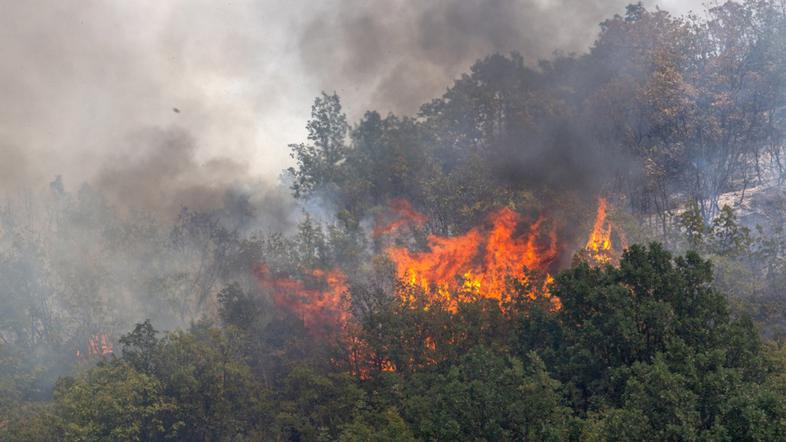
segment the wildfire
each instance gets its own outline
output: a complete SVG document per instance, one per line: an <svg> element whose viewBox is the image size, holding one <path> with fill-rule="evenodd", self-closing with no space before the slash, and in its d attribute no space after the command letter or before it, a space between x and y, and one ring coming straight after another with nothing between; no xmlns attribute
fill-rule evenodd
<svg viewBox="0 0 786 442"><path fill-rule="evenodd" d="M606 198L600 197L598 200L598 206L592 230L588 238L585 248L584 258L592 265L603 265L617 262L621 252L620 248L616 249L613 247L612 234L613 230L616 231L622 250L627 246L624 235L621 230L616 228L616 226L607 219L607 212L608 204Z"/></svg>
<svg viewBox="0 0 786 442"><path fill-rule="evenodd" d="M412 251L408 247L391 245L384 248L384 252L394 265L396 275L404 284L397 294L401 299L426 309L438 304L455 313L461 303L479 299L490 299L499 302L501 309L515 291L512 282L526 288L529 299L546 298L554 311L562 307L559 298L550 294L553 278L549 274L560 255L556 229L550 221L542 217L530 223L510 208L501 208L491 213L485 223L457 236L428 236L426 250ZM366 379L372 366L381 371L395 371L397 367L390 361L372 354L367 345L359 336L351 314L347 275L340 269L313 269L303 272L297 277L276 277L266 265L260 264L255 271L261 288L267 289L276 305L302 319L305 328L315 336L336 337L347 350L347 359L354 374ZM593 265L613 263L619 259L619 246L625 246L624 234L607 219L608 204L605 198L599 198L594 223L584 248L575 257ZM384 242L390 239L385 237L407 226L422 227L428 219L415 211L406 200L394 200L387 211L378 216L372 233ZM543 277L542 283L532 280L533 272ZM429 338L424 343L427 349L437 345Z"/></svg>
<svg viewBox="0 0 786 442"><path fill-rule="evenodd" d="M425 308L438 302L454 313L460 303L480 298L497 300L501 304L511 299L511 282L515 281L526 287L535 283L530 280L532 270L545 276L543 285L532 289L528 295L532 300L539 296L549 299L554 310L561 308L559 299L550 295L549 288L554 279L548 274L559 256L556 230L542 217L529 224L516 212L508 208L501 208L490 214L487 222L457 236L429 235L427 251L414 251L402 246L388 246L384 251L394 265L397 277L406 283L423 291L401 290L399 296L408 301L417 293L426 293ZM298 278L289 277L275 278L264 264L257 268L257 278L261 286L269 290L274 302L280 307L294 313L303 320L304 326L313 333L320 334L331 326L338 330L346 329L350 316L348 287L346 274L340 269L311 269ZM625 236L607 218L608 204L605 198L599 198L594 224L585 246L577 256L595 266L618 261L620 250L615 245L625 246ZM423 226L428 218L415 211L406 200L394 200L384 218L378 217L374 235L390 234L405 226Z"/></svg>
<svg viewBox="0 0 786 442"><path fill-rule="evenodd" d="M545 271L557 257L558 253L555 229L549 230L544 241L543 228L544 220L540 219L522 229L521 216L506 207L491 214L488 225L474 228L462 235L452 237L428 236L429 251L413 252L404 247L389 247L386 251L396 268L397 276L406 282L421 287L431 298L428 302L442 302L452 311L456 310L458 302L462 301L462 294L469 298L478 297L506 301L509 296L509 280L516 280L524 284L528 282L527 270Z"/></svg>
<svg viewBox="0 0 786 442"><path fill-rule="evenodd" d="M346 295L348 288L346 276L343 272L337 269L331 270L313 269L307 272L303 280L286 277L282 278L274 278L267 266L263 264L257 268L256 273L260 286L269 289L273 300L278 306L294 313L301 318L305 327L314 334L319 334L323 332L326 325L345 326L349 318L349 310Z"/></svg>
<svg viewBox="0 0 786 442"><path fill-rule="evenodd" d="M88 338L88 356L105 356L113 353L113 347L111 341L106 334L100 334L98 335L94 335ZM77 349L75 353L77 358L81 358L82 356L80 349Z"/></svg>
<svg viewBox="0 0 786 442"><path fill-rule="evenodd" d="M397 230L406 225L422 226L427 222L427 218L423 215L415 211L407 200L403 199L394 199L390 204L386 212L382 215L377 217L373 233L374 237L379 237Z"/></svg>

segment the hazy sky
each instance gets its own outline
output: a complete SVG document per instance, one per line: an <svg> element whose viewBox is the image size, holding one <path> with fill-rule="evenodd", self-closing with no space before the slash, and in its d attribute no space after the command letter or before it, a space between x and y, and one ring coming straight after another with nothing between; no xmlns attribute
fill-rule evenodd
<svg viewBox="0 0 786 442"><path fill-rule="evenodd" d="M323 89L340 93L351 118L370 108L382 111L412 112L423 101L438 95L478 57L496 51L518 50L530 62L558 50L567 52L584 50L591 44L601 20L624 11L625 0L389 0L383 1L151 0L0 0L0 187L0 191L47 182L60 173L71 188L81 181L107 180L151 169L153 165L176 163L184 165L157 168L172 176L156 185L202 181L209 185L237 175L274 180L289 161L287 143L301 141L313 98ZM701 2L671 0L659 2L663 9L683 13Z"/></svg>

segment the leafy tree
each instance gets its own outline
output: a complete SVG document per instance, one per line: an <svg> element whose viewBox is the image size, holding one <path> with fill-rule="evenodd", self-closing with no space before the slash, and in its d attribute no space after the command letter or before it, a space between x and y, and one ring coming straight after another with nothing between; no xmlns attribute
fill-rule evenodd
<svg viewBox="0 0 786 442"><path fill-rule="evenodd" d="M714 243L713 252L718 255L733 256L749 253L752 243L752 239L748 228L739 224L733 211L728 205L724 205L717 217L713 222Z"/></svg>
<svg viewBox="0 0 786 442"><path fill-rule="evenodd" d="M456 365L449 368L443 373L424 373L415 375L409 384L404 403L405 414L413 424L416 436L429 440L564 440L568 433L568 410L560 406L559 383L550 378L542 362L533 354L526 366L518 359L509 359L480 347L472 350Z"/></svg>
<svg viewBox="0 0 786 442"><path fill-rule="evenodd" d="M688 206L684 213L679 216L679 224L683 231L689 247L694 250L699 251L703 250L705 246L704 242L708 229L701 214L700 208L697 202L692 201Z"/></svg>
<svg viewBox="0 0 786 442"><path fill-rule="evenodd" d="M396 442L400 441L405 442L413 442L417 440L404 420L395 409L391 408L381 413L370 413L358 416L354 421L343 427L338 440L342 442Z"/></svg>
<svg viewBox="0 0 786 442"><path fill-rule="evenodd" d="M156 376L162 384L164 394L174 399L178 405L177 412L171 417L178 429L177 437L189 440L216 440L229 439L265 427L266 406L266 392L256 380L232 338L215 329L198 325L191 333L174 333L159 343L156 353Z"/></svg>
<svg viewBox="0 0 786 442"><path fill-rule="evenodd" d="M176 406L163 395L163 387L159 381L150 375L138 372L128 365L121 364L105 364L88 371L74 379L63 379L58 385L55 392L55 409L59 418L63 420L62 434L65 439L91 441L114 440L122 441L159 440L168 435L175 435L175 429L161 420L161 415L173 410Z"/></svg>
<svg viewBox="0 0 786 442"><path fill-rule="evenodd" d="M352 422L355 409L364 399L365 393L353 383L352 378L346 375L324 376L306 367L295 367L286 378L278 399L278 412L276 416L276 429L286 440L329 440L338 436L339 428ZM350 437L352 430L348 430L346 437Z"/></svg>
<svg viewBox="0 0 786 442"><path fill-rule="evenodd" d="M338 183L340 166L346 159L346 139L348 127L345 116L342 112L340 100L336 94L330 95L323 92L321 97L317 97L312 107L311 118L306 127L310 144L303 143L290 145L292 159L296 160L298 166L289 169L290 174L294 177L292 188L296 196L306 196L323 186Z"/></svg>
<svg viewBox="0 0 786 442"><path fill-rule="evenodd" d="M261 314L258 301L250 294L243 291L238 283L232 283L220 291L217 296L219 304L219 315L224 324L235 326L244 330L250 329L255 321L259 319Z"/></svg>
<svg viewBox="0 0 786 442"><path fill-rule="evenodd" d="M626 252L618 268L593 269L580 265L557 276L554 292L561 299L563 308L556 314L556 324L543 331L557 335L560 339L546 340L556 348L541 350L556 379L563 382L568 399L577 413L588 416L587 435L608 431L633 439L642 435L659 440L688 439L705 435L729 434L756 439L758 432L749 421L737 424L730 414L744 404L751 409L746 416L761 416L769 422L762 431L768 435L783 430L782 410L756 393L746 395L741 392L760 392L768 371L760 340L750 319L732 317L726 299L711 287L712 277L711 264L692 252L675 259L658 244L647 247L633 246Z"/></svg>
<svg viewBox="0 0 786 442"><path fill-rule="evenodd" d="M157 332L153 327L149 319L144 322L136 325L132 332L120 338L119 342L123 345L122 352L122 358L130 365L138 371L152 375L155 371L155 354L159 341L156 336Z"/></svg>

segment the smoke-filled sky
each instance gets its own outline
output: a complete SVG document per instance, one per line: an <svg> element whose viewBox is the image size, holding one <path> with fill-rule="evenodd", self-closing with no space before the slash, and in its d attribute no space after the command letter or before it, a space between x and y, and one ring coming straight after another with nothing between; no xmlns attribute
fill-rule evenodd
<svg viewBox="0 0 786 442"><path fill-rule="evenodd" d="M203 0L0 0L0 186L5 191L48 183L56 174L62 174L68 189L84 181L103 185L123 198L143 205L168 206L155 201L158 190L173 189L166 198L223 187L231 179L275 181L289 161L287 143L301 141L313 98L322 90L338 92L351 119L370 107L381 111L412 112L423 102L438 95L477 58L496 51L518 51L531 63L556 51L583 51L593 42L600 21L624 10L625 0L347 0L343 1ZM677 14L700 9L700 1L663 0L656 4Z"/></svg>

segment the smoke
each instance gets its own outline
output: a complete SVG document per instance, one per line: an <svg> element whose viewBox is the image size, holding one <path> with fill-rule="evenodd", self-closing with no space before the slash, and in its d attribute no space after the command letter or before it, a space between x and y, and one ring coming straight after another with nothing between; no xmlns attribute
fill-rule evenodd
<svg viewBox="0 0 786 442"><path fill-rule="evenodd" d="M224 283L251 276L247 264L260 259L258 243L245 243L255 232L291 232L302 214L279 175L291 163L287 144L304 140L310 103L323 90L339 92L352 121L369 109L413 114L422 103L438 96L477 59L495 52L518 51L529 65L556 52L582 52L592 45L600 21L622 11L627 0L391 0L386 2L293 0L284 4L270 0L81 1L77 4L55 0L0 0L0 202L0 284L5 318L14 318L12 334L22 343L41 323L63 335L50 338L51 351L67 361L88 335L127 331L132 323L147 318L166 328L182 327L215 308L213 294ZM501 178L546 183L577 182L579 172L595 164L578 154L582 135L555 128L524 150L513 140L501 147ZM305 210L323 220L334 213L327 197L306 202ZM283 241L270 246L287 259L299 252ZM25 198L30 189L45 189L33 198Z"/></svg>
<svg viewBox="0 0 786 442"><path fill-rule="evenodd" d="M27 182L31 177L29 161L23 150L17 146L12 144L5 144L0 140L0 158L3 158L0 162L0 188L10 190L18 190L19 185Z"/></svg>
<svg viewBox="0 0 786 442"><path fill-rule="evenodd" d="M322 89L340 92L352 119L368 108L408 113L440 93L477 58L492 52L519 51L530 63L555 51L582 51L590 45L603 18L622 11L626 0L490 0L421 2L398 0L388 2L336 1L321 2L293 1L282 7L279 2L255 0L216 3L208 0L113 2L89 0L76 7L55 0L3 1L0 22L0 93L5 103L0 112L0 189L5 193L47 181L62 173L66 183L106 183L124 191L123 200L157 209L172 206L173 191L164 191L159 202L152 193L153 183L130 186L119 182L141 172L143 159L126 164L120 160L141 148L150 154L149 165L156 160L150 149L163 149L191 165L204 165L207 169L197 172L176 171L194 186L189 193L180 182L177 191L190 204L206 204L218 195L216 176L224 177L227 167L250 178L273 182L289 161L286 143L304 139L303 124L312 98ZM191 140L188 149L168 147L153 135L148 146L126 141L140 132L156 132L158 127L175 128Z"/></svg>
<svg viewBox="0 0 786 442"><path fill-rule="evenodd" d="M196 146L192 137L186 132L176 129L148 129L132 136L125 144L121 144L118 154L108 162L96 179L97 185L116 206L123 206L133 209L171 213L183 206L198 210L204 210L219 206L226 188L234 179L247 173L246 167L227 158L212 159L201 166L195 159Z"/></svg>
<svg viewBox="0 0 786 442"><path fill-rule="evenodd" d="M328 2L322 10L308 21L299 39L298 49L307 70L318 74L321 87L328 90L336 89L348 103L369 105L379 110L409 113L414 112L425 100L441 94L450 80L465 72L474 61L491 53L517 51L531 65L557 51L567 53L585 51L592 43L599 29L598 23L616 13L621 13L630 0L472 0L464 1L442 0L419 2L404 0L373 2L351 0L339 2ZM698 7L698 2L680 2L682 11L693 3Z"/></svg>
<svg viewBox="0 0 786 442"><path fill-rule="evenodd" d="M169 221L175 220L183 207L218 214L230 231L288 231L301 215L278 176L290 162L287 143L304 140L310 102L322 89L338 91L353 121L367 109L409 113L438 95L475 60L492 52L518 51L529 65L555 51L585 51L593 42L600 21L623 10L626 0L459 0L365 2L357 0L315 2L298 0L286 3L260 0L225 2L194 0L116 2L85 0L76 7L56 0L0 1L0 97L0 195L44 186L61 174L66 187L59 192L71 196L85 182L119 213L151 213ZM557 183L577 180L575 171L593 163L567 164L581 147L580 135L555 129L523 150L514 140L502 147L503 178ZM85 216L66 225L108 220L102 224L118 223L114 216ZM319 212L319 202L310 202L309 212ZM525 167L549 163L562 167ZM557 140L547 137L553 133L565 136ZM563 143L566 149L550 148Z"/></svg>
<svg viewBox="0 0 786 442"><path fill-rule="evenodd" d="M5 102L0 112L0 140L3 168L12 167L15 174L3 174L3 191L11 185L30 186L62 173L66 183L101 182L108 173L116 173L125 165L115 159L143 149L165 148L152 136L150 145L127 142L128 137L158 127L172 127L189 134L195 147L189 153L198 164L230 162L247 164L245 173L273 182L287 157L286 143L298 135L306 115L290 115L285 95L277 92L286 82L271 60L282 61L279 46L265 34L262 12L254 3L213 7L214 2L118 2L86 1L75 7L51 0L34 0L27 2L3 1L0 23L0 94ZM147 195L126 195L132 202L151 201ZM311 93L296 98L306 104ZM168 202L153 202L154 208Z"/></svg>

